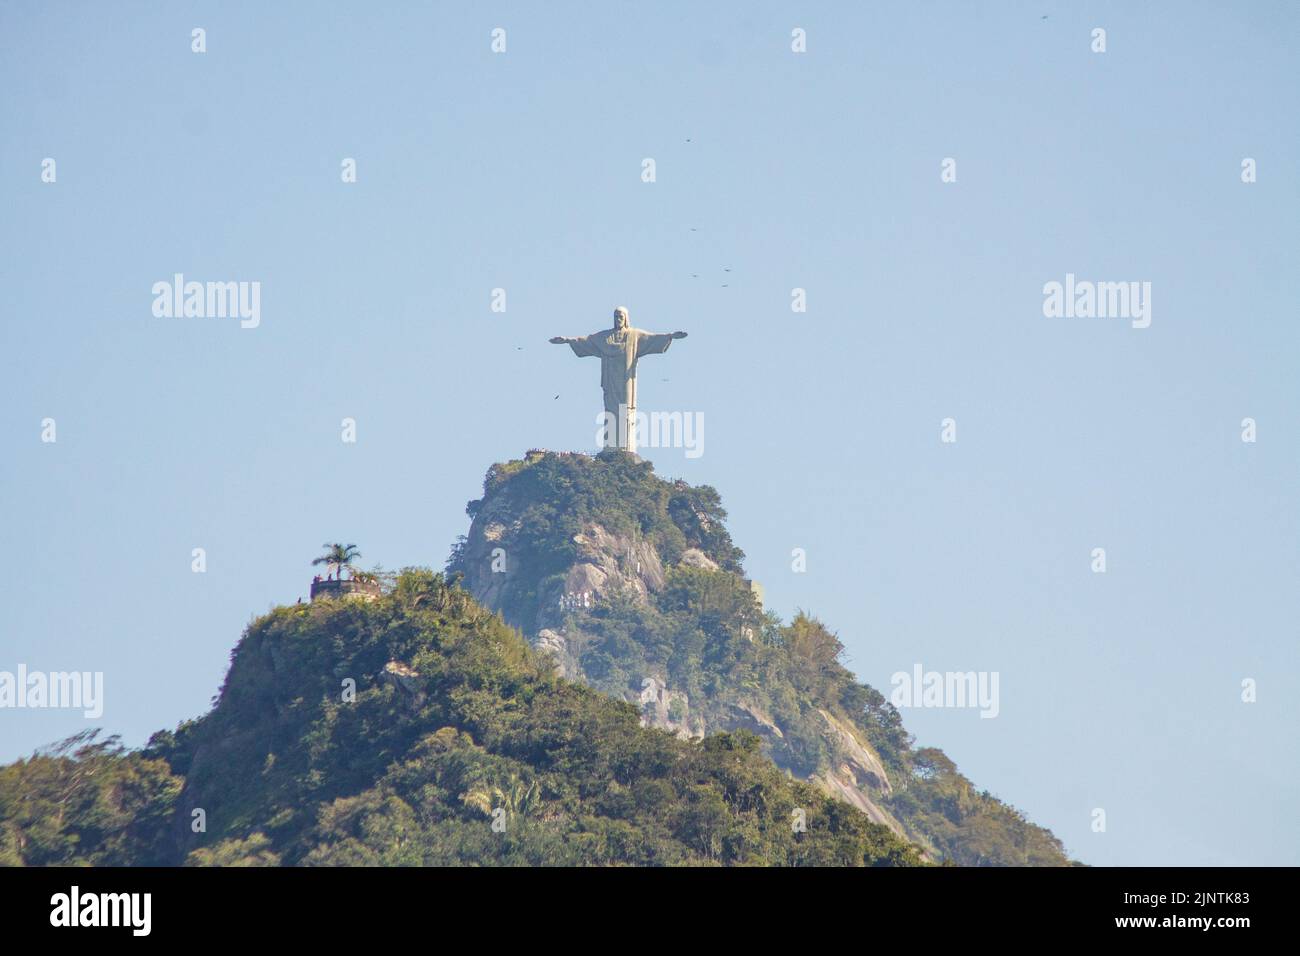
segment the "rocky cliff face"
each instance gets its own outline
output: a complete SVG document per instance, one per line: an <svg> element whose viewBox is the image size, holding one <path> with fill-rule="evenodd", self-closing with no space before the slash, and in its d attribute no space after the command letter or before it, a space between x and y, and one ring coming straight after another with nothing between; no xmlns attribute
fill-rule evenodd
<svg viewBox="0 0 1300 956"><path fill-rule="evenodd" d="M667 562L654 543L639 531L614 531L593 520L581 522L577 531L567 536L569 558L541 581L524 557L529 549L524 540L530 502L509 482L477 503L469 532L452 563L464 576L464 584L479 602L522 629L532 646L553 658L558 673L567 678L586 681L639 707L642 725L664 729L686 740L741 727L757 734L778 766L861 810L903 836L904 828L876 800L892 791L880 757L846 725L821 709L819 727L831 758L829 767L810 771L787 758L784 729L754 703L721 687L705 700L671 684L666 667L649 666L631 674L628 686L614 687L583 670L582 651L591 643L582 618L610 601L649 611L656 595L663 592L674 567L722 574L721 565L696 545L686 546ZM694 521L712 524L709 515L695 512ZM753 628L746 628L747 639L753 641Z"/></svg>
<svg viewBox="0 0 1300 956"><path fill-rule="evenodd" d="M521 563L510 558L521 551L516 537L521 528L521 519L511 516L511 502L505 497L487 502L471 526L464 551L465 585L483 605L495 610L517 609L521 603L530 605L535 623L533 641L542 630L561 629L568 611L591 608L599 599L614 594L628 594L642 602L665 585L663 562L653 546L644 540L611 532L595 522L568 538L575 550L571 564L560 575L550 577L540 589L520 573Z"/></svg>
<svg viewBox="0 0 1300 956"><path fill-rule="evenodd" d="M744 576L741 551L731 542L719 496L713 489L658 479L649 464L615 451L592 456L533 452L523 460L494 465L486 477L483 498L469 503L470 533L455 547L448 566L478 600L521 631L535 649L551 657L558 672L635 706L643 723L687 740L742 728L757 736L767 757L790 776L809 782L921 846L930 857L970 865L1059 865L1069 862L1056 838L966 779L938 749L916 749L897 712L879 692L862 684L838 661L844 647L823 623L805 614L785 623L762 608L757 589Z"/></svg>

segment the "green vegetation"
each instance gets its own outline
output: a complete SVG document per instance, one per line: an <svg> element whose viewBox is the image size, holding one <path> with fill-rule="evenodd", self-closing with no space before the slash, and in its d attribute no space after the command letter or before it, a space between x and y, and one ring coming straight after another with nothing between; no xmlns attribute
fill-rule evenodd
<svg viewBox="0 0 1300 956"><path fill-rule="evenodd" d="M84 740L0 769L0 861L11 864L98 864L187 863L191 865L679 864L902 865L918 863L917 850L858 812L783 774L761 755L759 740L747 733L722 734L694 743L639 726L636 710L587 687L558 679L515 632L440 574L407 569L376 602L331 602L281 607L252 623L236 648L217 705L207 716L155 735L142 753ZM791 827L796 807L806 813L806 833ZM196 810L203 810L207 832L191 832Z"/></svg>
<svg viewBox="0 0 1300 956"><path fill-rule="evenodd" d="M0 769L0 865L116 865L124 863L161 866L172 856L168 828L183 781L173 774L165 761L123 749L116 738L97 740L97 732L89 731Z"/></svg>
<svg viewBox="0 0 1300 956"><path fill-rule="evenodd" d="M1063 865L1069 863L1059 840L986 792L979 792L938 749L916 749L895 708L876 690L860 683L841 662L843 644L821 621L801 612L788 624L761 609L741 568L742 553L734 546L724 524L726 516L716 491L658 479L649 465L617 452L597 456L553 455L495 466L487 475L484 498L469 504L469 515L488 514L509 532L497 542L512 556L517 581L498 604L504 619L528 633L535 633L542 601L579 557L573 538L595 524L616 535L648 542L664 560L666 584L647 600L630 593L606 593L594 607L569 609L561 621L569 653L590 685L619 699L634 700L646 676L653 675L688 696L693 729L708 732L745 723L737 714L757 715L781 728L781 734L764 734L764 751L781 767L802 778L825 774L842 762L841 749L822 711L850 728L877 753L888 777L889 791L872 798L935 858L963 865ZM697 548L718 565L716 570L676 563L686 548ZM467 541L453 552L448 570L469 575Z"/></svg>
<svg viewBox="0 0 1300 956"><path fill-rule="evenodd" d="M538 596L573 564L579 553L573 538L596 520L612 534L638 537L650 543L667 562L676 562L688 547L701 548L724 568L739 573L744 555L732 542L723 524L724 515L717 492L709 486L694 487L657 480L650 464L618 452L606 452L596 457L550 454L530 462L516 461L495 465L487 473L484 498L469 502L466 513L474 519L487 499L505 496L511 518L518 523L509 548L514 566L522 570L521 596L506 613L509 621L529 633L534 630ZM448 569L462 569L464 538L453 551Z"/></svg>
<svg viewBox="0 0 1300 956"><path fill-rule="evenodd" d="M475 529L452 553L447 576L420 569L374 574L377 601L327 601L278 608L251 624L236 648L215 708L205 716L154 736L141 752L86 734L0 769L0 865L278 865L607 864L910 865L922 858L964 865L1061 865L1070 863L1056 838L963 777L941 750L916 748L895 707L841 664L843 644L821 621L803 612L787 623L758 606L714 489L658 479L650 466L617 452L595 456L543 454L492 468L483 498L468 505ZM593 605L560 610L551 600L580 556L578 541L594 525L663 559L662 578L648 594L607 589ZM511 584L489 611L460 585L489 518L510 558ZM825 780L856 758L855 785L906 833L907 841L805 780ZM514 629L535 634L540 617L563 629L566 649L587 683L562 681ZM640 691L651 674L673 692L645 707L704 737L691 740L640 726ZM329 543L316 564L350 568L357 546ZM848 728L861 744L854 759L836 728ZM807 816L806 833L791 827L797 808Z"/></svg>

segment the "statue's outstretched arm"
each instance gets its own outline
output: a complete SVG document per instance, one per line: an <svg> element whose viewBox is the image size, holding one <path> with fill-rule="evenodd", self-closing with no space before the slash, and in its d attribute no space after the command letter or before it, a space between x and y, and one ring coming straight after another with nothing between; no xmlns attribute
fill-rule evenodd
<svg viewBox="0 0 1300 956"><path fill-rule="evenodd" d="M643 333L639 340L637 350L638 356L663 353L667 350L673 340L686 337L687 333L680 331L671 333Z"/></svg>
<svg viewBox="0 0 1300 956"><path fill-rule="evenodd" d="M570 346L575 355L582 357L600 355L599 347L593 336L568 337L557 336L550 339L550 343Z"/></svg>

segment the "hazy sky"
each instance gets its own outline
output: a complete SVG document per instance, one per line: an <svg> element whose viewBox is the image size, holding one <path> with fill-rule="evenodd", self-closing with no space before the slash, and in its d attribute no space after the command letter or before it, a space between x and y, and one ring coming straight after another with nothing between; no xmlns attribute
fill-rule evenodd
<svg viewBox="0 0 1300 956"><path fill-rule="evenodd" d="M648 449L659 474L717 486L772 610L811 610L838 632L860 677L888 694L891 674L913 669L998 672L999 717L964 709L905 710L908 729L1094 864L1300 864L1300 472L1297 301L1300 9L1294 3L1043 3L717 4L4 3L0 13L0 489L9 560L0 580L0 669L104 671L104 727L133 744L206 710L242 628L256 615L305 595L321 541L358 542L365 566L441 565L489 466L533 447L591 450L600 403L598 364L545 341L604 328L616 303L642 328L691 334L640 367L641 408L703 413L704 455ZM260 326L219 318L154 318L152 286L180 272L192 280L261 282ZM1151 326L1116 318L1045 318L1043 285L1079 280L1151 282ZM72 710L0 710L0 761L88 726ZM807 312L791 311L791 289L807 289ZM191 52L192 28L205 28L207 53ZM807 53L791 52L793 28L807 30ZM207 573L190 571L195 547L207 549ZM344 417L357 420L356 444L340 440ZM492 289L506 289L507 312L490 311ZM956 420L957 442L940 442L942 419ZM794 547L806 549L807 573L790 570ZM340 181L345 157L356 159L358 182ZM490 51L494 27L506 29L506 53ZM1243 418L1257 421L1257 442L1241 441ZM1106 52L1091 51L1093 27L1106 29ZM1241 182L1245 157L1256 160L1258 182ZM1257 703L1241 702L1244 679L1257 681ZM946 157L956 159L957 182L940 182Z"/></svg>

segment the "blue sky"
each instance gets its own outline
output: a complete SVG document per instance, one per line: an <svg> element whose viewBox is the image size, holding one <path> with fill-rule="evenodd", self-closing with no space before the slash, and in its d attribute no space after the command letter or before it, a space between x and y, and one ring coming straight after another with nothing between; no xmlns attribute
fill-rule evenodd
<svg viewBox="0 0 1300 956"><path fill-rule="evenodd" d="M255 614L305 595L321 541L357 541L365 564L441 566L489 465L532 448L591 449L600 402L597 366L545 341L607 327L612 306L626 303L636 326L691 335L641 366L641 407L703 413L705 454L648 449L660 474L717 486L771 609L813 611L841 635L856 673L884 692L900 669L998 671L1000 716L953 709L905 711L908 729L1094 864L1300 864L1299 470L1296 302L1299 8L1289 3L1044 3L476 5L8 3L0 11L0 499L11 555L0 581L0 670L103 670L106 726L132 744L207 709L241 630ZM180 272L190 279L261 282L261 324L153 317L151 286ZM1043 317L1044 283L1079 279L1152 282L1152 323ZM0 761L85 727L70 711L0 710ZM192 28L207 29L207 53L191 53ZM192 548L206 548L208 572L191 573ZM790 52L792 28L807 30L807 53ZM358 182L340 182L343 158L357 159ZM1257 160L1258 182L1241 183L1242 158ZM357 443L340 441L342 418L357 420ZM808 312L790 311L794 287L807 289ZM1240 441L1242 418L1258 421L1257 442ZM957 421L957 443L940 442L940 421ZM1107 549L1107 573L1091 573L1094 547ZM939 181L943 158L957 160L957 182ZM492 28L506 29L507 52L491 53ZM1092 28L1107 30L1107 52L1091 52ZM1258 681L1257 703L1240 701L1244 678ZM56 419L57 443L41 442L42 419ZM807 573L790 571L794 547L807 552ZM507 289L507 312L489 310L496 287ZM643 158L656 160L657 182L641 182ZM57 182L40 181L45 157L57 161ZM1106 833L1091 831L1093 808L1106 810Z"/></svg>

